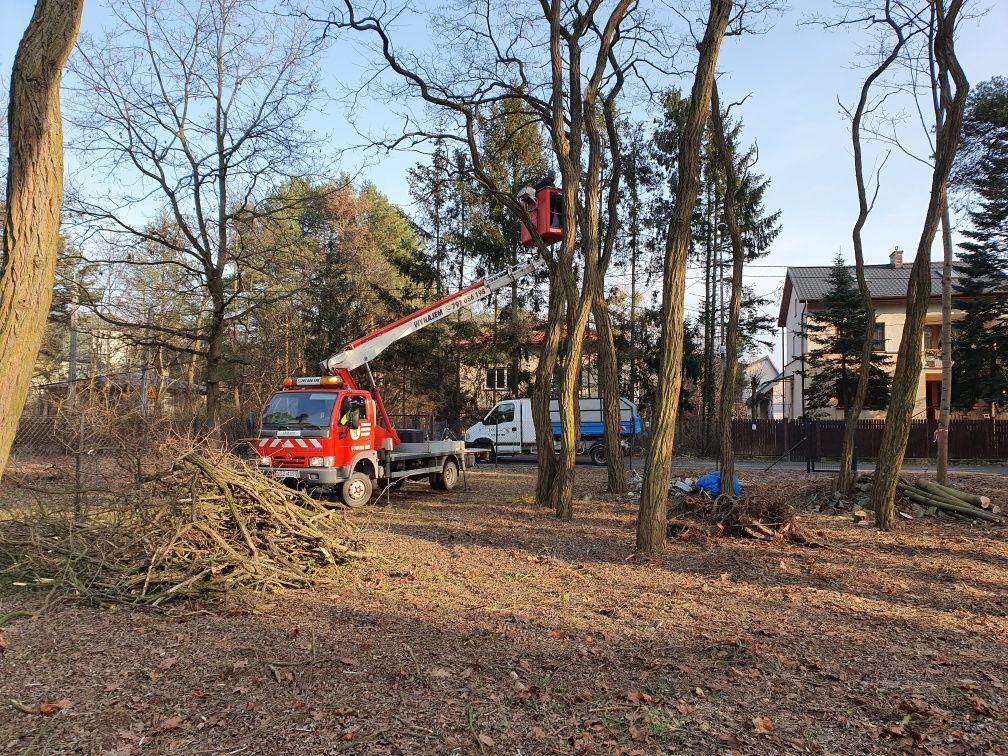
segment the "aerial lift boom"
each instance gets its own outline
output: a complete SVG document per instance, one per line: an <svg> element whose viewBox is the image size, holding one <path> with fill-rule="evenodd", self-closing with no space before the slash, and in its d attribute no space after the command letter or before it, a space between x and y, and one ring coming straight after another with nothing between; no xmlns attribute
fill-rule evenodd
<svg viewBox="0 0 1008 756"><path fill-rule="evenodd" d="M349 386L357 386L349 371L364 366L367 370L372 393L382 418L386 433L398 445L400 439L389 418L368 364L394 343L462 309L467 308L487 299L495 292L541 269L545 264L541 258L537 257L525 265L511 267L474 283L433 303L347 344L343 351L331 356L319 365L325 374L337 376Z"/></svg>

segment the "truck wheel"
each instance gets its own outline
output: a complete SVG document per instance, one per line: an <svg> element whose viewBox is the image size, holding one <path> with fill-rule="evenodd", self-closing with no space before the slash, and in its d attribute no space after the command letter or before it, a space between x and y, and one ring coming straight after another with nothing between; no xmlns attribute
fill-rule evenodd
<svg viewBox="0 0 1008 756"><path fill-rule="evenodd" d="M588 453L591 460L596 466L603 466L606 464L605 449L601 444L596 444L590 448Z"/></svg>
<svg viewBox="0 0 1008 756"><path fill-rule="evenodd" d="M477 440L473 443L473 447L487 450L479 454L478 457L481 461L484 459L489 463L493 463L497 461L496 451L493 443L490 439L482 438Z"/></svg>
<svg viewBox="0 0 1008 756"><path fill-rule="evenodd" d="M341 486L340 492L343 503L352 508L359 508L364 506L370 501L373 489L373 483L370 477L360 472L354 472Z"/></svg>
<svg viewBox="0 0 1008 756"><path fill-rule="evenodd" d="M449 457L445 462L441 473L434 473L429 476L429 481L432 488L441 491L452 491L456 486L459 479L459 470L457 462L453 459Z"/></svg>

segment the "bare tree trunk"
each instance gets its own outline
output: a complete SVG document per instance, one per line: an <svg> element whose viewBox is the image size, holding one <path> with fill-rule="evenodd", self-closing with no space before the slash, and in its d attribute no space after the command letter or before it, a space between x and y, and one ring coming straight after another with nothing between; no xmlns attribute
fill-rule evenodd
<svg viewBox="0 0 1008 756"><path fill-rule="evenodd" d="M52 299L59 240L60 216L63 191L63 147L59 89L62 71L78 34L83 0L38 0L32 17L16 51L12 72L8 116L9 159L0 282L0 478L4 472L26 397Z"/></svg>
<svg viewBox="0 0 1008 756"><path fill-rule="evenodd" d="M600 278L598 285L598 291L593 307L593 311L598 340L599 390L603 421L609 491L613 493L626 493L627 485L620 434L620 393L618 365L613 330L607 301L604 295L603 286Z"/></svg>
<svg viewBox="0 0 1008 756"><path fill-rule="evenodd" d="M205 421L207 430L212 436L216 436L220 417L220 385L222 381L223 352L226 334L225 327L225 312L223 282L218 280L216 276L211 276L207 286L211 292L210 301L209 326L206 338L207 351L204 375L206 384Z"/></svg>
<svg viewBox="0 0 1008 756"><path fill-rule="evenodd" d="M555 449L550 408L552 389L564 319L563 295L559 289L559 281L550 284L548 312L532 398L532 408L536 439L538 470L536 492L536 501L539 506L552 507L555 481L558 463Z"/></svg>
<svg viewBox="0 0 1008 756"><path fill-rule="evenodd" d="M710 105L711 94L718 55L732 8L732 0L712 0L704 37L698 46L699 60L678 152L679 184L666 239L664 269L662 338L656 394L652 442L647 456L638 517L636 545L642 553L657 553L663 549L666 539L668 485L682 377L685 271L691 236L691 222L699 187L699 149Z"/></svg>
<svg viewBox="0 0 1008 756"><path fill-rule="evenodd" d="M734 464L732 411L738 366L738 339L739 321L742 293L742 277L745 254L736 211L736 200L740 187L738 172L727 142L716 81L712 85L711 113L714 138L726 178L726 189L724 201L724 214L732 245L733 257L733 272L727 324L725 336L725 361L719 405L720 439L720 494L733 495Z"/></svg>
<svg viewBox="0 0 1008 756"><path fill-rule="evenodd" d="M905 451L922 362L921 344L923 327L931 292L930 250L936 233L946 195L948 178L958 144L969 85L956 56L954 35L956 22L963 0L951 0L946 12L942 0L937 0L935 50L940 80L942 73L952 76L955 88L943 122L936 135L936 147L931 194L908 287L906 315L891 391L891 400L879 453L870 502L877 526L882 529L892 529L895 518L894 499ZM947 89L942 96L949 97Z"/></svg>
<svg viewBox="0 0 1008 756"><path fill-rule="evenodd" d="M870 291L865 276L862 231L878 193L879 179L877 174L874 196L869 202L863 168L863 154L860 137L861 127L871 89L874 83L898 57L905 43L904 30L888 15L887 22L898 39L892 50L872 72L863 83L858 104L852 117L851 129L856 185L858 196L859 212L852 231L852 238L855 260L855 271L864 314L865 330L861 351L858 381L853 398L845 404L845 428L835 489L849 496L855 483L854 468L854 455L857 426L866 400L870 373L870 364L874 347L874 333L875 311Z"/></svg>
<svg viewBox="0 0 1008 756"><path fill-rule="evenodd" d="M951 323L952 295L951 286L953 246L947 195L942 203L942 232L943 254L941 344L942 352L942 377L937 447L936 480L943 485L947 484L949 435L952 380L952 346ZM934 43L936 6L932 6L932 16L929 28L929 69L936 133L944 126L949 100L948 70L936 71Z"/></svg>
<svg viewBox="0 0 1008 756"><path fill-rule="evenodd" d="M620 374L611 316L605 294L605 273L609 267L616 241L623 169L623 161L615 108L608 103L604 113L610 158L610 173L608 178L607 221L600 259L596 294L593 305L597 334L599 374L599 393L602 411L604 440L609 491L618 495L628 491L621 438Z"/></svg>
<svg viewBox="0 0 1008 756"><path fill-rule="evenodd" d="M952 305L951 300L952 248L951 231L947 195L942 208L943 273L942 288L942 313L941 336L942 360L942 384L941 389L939 423L937 437L937 455L936 478L941 485L947 485L952 378L951 318Z"/></svg>

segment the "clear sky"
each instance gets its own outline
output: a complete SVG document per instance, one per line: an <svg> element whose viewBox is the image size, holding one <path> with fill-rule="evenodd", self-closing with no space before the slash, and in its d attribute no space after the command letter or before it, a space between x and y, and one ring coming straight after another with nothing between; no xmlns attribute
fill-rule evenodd
<svg viewBox="0 0 1008 756"><path fill-rule="evenodd" d="M849 132L836 100L850 104L856 99L863 73L851 66L866 38L862 30L830 31L800 26L798 21L814 12L830 13L831 2L795 2L766 35L726 40L719 62L721 98L728 103L751 94L740 113L745 123L745 140L758 142L760 154L758 170L772 179L766 207L782 210L783 231L762 266L829 264L838 251L851 260L851 228L856 211ZM930 187L929 170L906 156L894 152L885 166L879 199L864 234L867 262L884 262L896 244L912 255L918 240ZM1008 73L1005 32L1008 28L1008 2L993 2L985 19L964 25L958 46L961 61L971 83ZM405 210L411 210L404 171L418 159L417 154L364 155L343 154L343 167L352 173L358 170ZM32 0L0 0L0 67L7 82L16 46L34 7ZM334 102L311 126L329 135L334 148L360 142L342 105ZM361 67L358 49L341 43L323 60L325 75L334 92L341 77L357 77ZM761 293L777 293L781 287L784 267L751 268L748 281ZM109 22L104 2L85 0L83 31L100 31ZM376 105L354 113L361 128L380 127L386 110ZM916 142L919 154L927 154L919 124L909 123L904 131L908 143ZM690 272L689 311L696 310L697 273ZM878 159L879 145L869 147L868 166ZM421 31L403 31L418 41Z"/></svg>

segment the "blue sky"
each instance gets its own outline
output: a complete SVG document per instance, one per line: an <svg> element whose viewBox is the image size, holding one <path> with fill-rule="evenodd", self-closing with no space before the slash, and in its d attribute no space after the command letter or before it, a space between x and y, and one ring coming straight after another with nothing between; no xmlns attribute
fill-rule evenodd
<svg viewBox="0 0 1008 756"><path fill-rule="evenodd" d="M747 140L758 142L760 153L759 171L772 179L766 206L782 211L783 232L761 266L828 264L838 251L851 258L851 228L856 211L849 133L836 98L850 104L856 98L863 73L851 66L866 38L861 30L827 31L797 25L802 18L813 12L829 13L831 2L796 2L763 36L727 39L719 62L721 97L727 102L751 95L741 111ZM896 244L911 253L916 247L930 186L929 170L909 158L895 152L886 163L879 199L865 232L867 262L883 262ZM1004 33L1008 26L1008 3L994 3L985 19L964 25L958 47L962 64L972 84L1008 72ZM385 156L368 156L361 175L371 180L396 203L410 211L405 171L419 156L405 153ZM34 7L32 0L0 0L4 15L0 31L0 70L7 81L16 46ZM311 126L329 135L332 145L345 146L360 141L340 104L332 104ZM341 76L357 77L362 65L357 48L338 44L322 63L328 83L335 90ZM783 267L750 268L749 282L765 294L780 291ZM85 0L83 31L100 32L109 18L103 3ZM355 114L363 128L378 127L387 110L373 106ZM921 154L927 154L919 124L909 123L904 133L908 144L915 144ZM353 173L365 160L360 153L343 156L343 167ZM867 165L875 161L882 147L870 145ZM689 291L688 310L696 309L696 284ZM422 32L405 30L416 42L424 39Z"/></svg>

